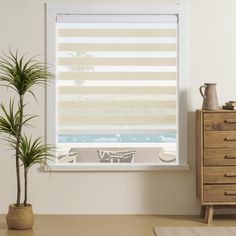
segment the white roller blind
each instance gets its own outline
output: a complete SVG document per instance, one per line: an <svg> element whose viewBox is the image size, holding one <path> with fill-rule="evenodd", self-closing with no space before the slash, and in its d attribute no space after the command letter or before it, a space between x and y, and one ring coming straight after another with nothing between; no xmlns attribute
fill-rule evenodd
<svg viewBox="0 0 236 236"><path fill-rule="evenodd" d="M143 129L147 131L164 130L175 132L177 128L176 122L177 116L177 94L178 90L177 75L177 61L178 20L176 15L57 15L57 62L58 128L59 134L73 134L82 129L89 132L95 128L113 130L120 132L133 131Z"/></svg>

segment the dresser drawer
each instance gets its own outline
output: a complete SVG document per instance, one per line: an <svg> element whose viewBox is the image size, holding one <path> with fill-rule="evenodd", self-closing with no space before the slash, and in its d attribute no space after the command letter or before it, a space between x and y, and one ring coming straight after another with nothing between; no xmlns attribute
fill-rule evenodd
<svg viewBox="0 0 236 236"><path fill-rule="evenodd" d="M230 112L226 113L205 113L204 116L204 130L213 131L236 131L236 113L234 112Z"/></svg>
<svg viewBox="0 0 236 236"><path fill-rule="evenodd" d="M231 147L236 147L236 131L204 131L204 148L214 148Z"/></svg>
<svg viewBox="0 0 236 236"><path fill-rule="evenodd" d="M206 183L235 183L236 185L236 167L204 167L203 170L203 182Z"/></svg>
<svg viewBox="0 0 236 236"><path fill-rule="evenodd" d="M221 166L228 165L235 165L236 167L236 148L221 148L213 149L215 148L212 148L208 149L204 149L204 165L207 166L214 166L223 165Z"/></svg>
<svg viewBox="0 0 236 236"><path fill-rule="evenodd" d="M231 202L236 202L236 185L204 185L203 188L204 189L203 200L205 202L220 202L224 203Z"/></svg>

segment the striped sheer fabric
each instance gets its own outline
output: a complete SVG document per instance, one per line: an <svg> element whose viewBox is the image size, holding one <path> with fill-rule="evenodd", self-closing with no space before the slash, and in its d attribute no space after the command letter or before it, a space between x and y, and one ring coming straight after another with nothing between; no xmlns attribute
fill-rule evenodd
<svg viewBox="0 0 236 236"><path fill-rule="evenodd" d="M81 132L105 131L109 132L130 133L143 131L147 133L161 131L176 132L177 108L177 52L178 24L176 15L75 15L57 15L57 70L58 120L58 133L63 134L75 134Z"/></svg>

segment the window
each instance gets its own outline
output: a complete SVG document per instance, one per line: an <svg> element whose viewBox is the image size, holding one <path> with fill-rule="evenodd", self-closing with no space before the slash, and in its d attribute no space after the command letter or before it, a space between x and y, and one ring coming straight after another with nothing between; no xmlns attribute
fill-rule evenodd
<svg viewBox="0 0 236 236"><path fill-rule="evenodd" d="M47 141L56 144L59 150L56 165L66 164L76 166L91 165L95 164L99 166L124 165L137 166L148 165L178 165L186 162L186 109L186 87L185 81L186 53L185 49L186 35L184 31L184 19L180 5L173 8L162 8L162 13L152 14L84 14L78 11L49 8L48 13L48 30L47 41L49 62L55 65L56 82L47 90Z"/></svg>

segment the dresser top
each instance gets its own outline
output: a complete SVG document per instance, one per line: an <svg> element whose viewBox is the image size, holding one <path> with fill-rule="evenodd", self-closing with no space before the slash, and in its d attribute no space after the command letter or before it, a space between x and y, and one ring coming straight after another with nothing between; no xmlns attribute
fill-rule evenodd
<svg viewBox="0 0 236 236"><path fill-rule="evenodd" d="M236 113L236 110L231 110L223 109L211 110L207 110L197 109L197 111L202 112L207 112L212 113L210 112L215 113L227 113L231 112L232 114L232 112Z"/></svg>

